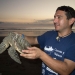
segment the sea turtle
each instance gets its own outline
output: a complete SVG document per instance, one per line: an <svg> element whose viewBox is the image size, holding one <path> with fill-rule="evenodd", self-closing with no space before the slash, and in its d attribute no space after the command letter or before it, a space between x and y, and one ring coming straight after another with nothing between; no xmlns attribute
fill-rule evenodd
<svg viewBox="0 0 75 75"><path fill-rule="evenodd" d="M21 62L17 52L16 51L18 51L20 53L22 53L22 50L28 48L26 47L31 47L31 46L27 40L26 41L23 35L16 34L18 33L10 32L3 40L1 44L0 45L0 54L4 52L5 50L8 50L8 53L13 60L20 64L21 64ZM9 49L7 49L7 48L8 48Z"/></svg>

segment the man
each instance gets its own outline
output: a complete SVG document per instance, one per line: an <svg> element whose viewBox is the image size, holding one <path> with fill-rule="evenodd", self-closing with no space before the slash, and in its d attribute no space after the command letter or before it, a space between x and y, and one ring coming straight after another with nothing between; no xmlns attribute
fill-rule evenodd
<svg viewBox="0 0 75 75"><path fill-rule="evenodd" d="M55 31L49 31L40 36L33 38L34 37L29 37L25 36L25 39L31 44L38 44L40 45L40 49L36 47L31 47L27 49L29 50L22 50L23 53L19 55L22 56L25 58L32 59L40 58L43 61L42 66L42 75L75 75L75 69L74 71L75 67L75 34L72 30L72 27L75 21L75 11L72 7L68 6L61 6L59 7L58 7L55 13L54 17L54 21Z"/></svg>

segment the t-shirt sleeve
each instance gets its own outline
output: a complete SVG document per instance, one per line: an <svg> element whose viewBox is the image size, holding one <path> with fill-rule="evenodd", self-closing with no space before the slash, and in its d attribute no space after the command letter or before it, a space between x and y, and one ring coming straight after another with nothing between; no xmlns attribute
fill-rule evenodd
<svg viewBox="0 0 75 75"><path fill-rule="evenodd" d="M41 49L43 49L45 40L45 34L42 35L37 37L37 39Z"/></svg>
<svg viewBox="0 0 75 75"><path fill-rule="evenodd" d="M42 48L43 49L46 41L52 34L53 36L54 31L48 31L43 34L37 37L38 42L40 46L40 48Z"/></svg>
<svg viewBox="0 0 75 75"><path fill-rule="evenodd" d="M66 51L65 56L66 59L69 59L75 62L75 45L72 46Z"/></svg>

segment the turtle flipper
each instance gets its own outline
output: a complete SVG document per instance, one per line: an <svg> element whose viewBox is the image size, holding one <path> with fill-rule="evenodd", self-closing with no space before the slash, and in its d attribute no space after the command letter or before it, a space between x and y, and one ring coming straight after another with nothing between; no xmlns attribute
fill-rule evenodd
<svg viewBox="0 0 75 75"><path fill-rule="evenodd" d="M8 53L13 60L20 64L21 64L20 58L19 57L14 47L13 46L8 49Z"/></svg>
<svg viewBox="0 0 75 75"><path fill-rule="evenodd" d="M0 45L0 54L4 52L9 46L9 45L8 41L9 37L5 37L3 40L3 41Z"/></svg>
<svg viewBox="0 0 75 75"><path fill-rule="evenodd" d="M0 54L4 52L7 48L7 46L2 42L0 45Z"/></svg>

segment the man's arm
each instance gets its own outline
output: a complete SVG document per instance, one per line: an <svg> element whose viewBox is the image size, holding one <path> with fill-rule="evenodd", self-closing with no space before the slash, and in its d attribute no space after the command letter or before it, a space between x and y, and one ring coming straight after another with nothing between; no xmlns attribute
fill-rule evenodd
<svg viewBox="0 0 75 75"><path fill-rule="evenodd" d="M43 52L40 58L45 64L53 70L60 74L61 75L69 75L75 68L75 62L68 59L64 59L64 61L61 61L54 59L46 54L47 53Z"/></svg>
<svg viewBox="0 0 75 75"><path fill-rule="evenodd" d="M27 40L31 45L38 44L37 37L38 36L28 36L20 33L14 32L14 33L23 37L23 39L24 37L26 41Z"/></svg>
<svg viewBox="0 0 75 75"><path fill-rule="evenodd" d="M37 37L33 36L25 36L25 38L31 45L36 44L38 44Z"/></svg>
<svg viewBox="0 0 75 75"><path fill-rule="evenodd" d="M20 54L20 55L24 57L24 58L33 59L39 58L50 68L61 75L69 75L75 68L75 62L72 61L67 59L64 59L64 61L61 61L54 59L50 56L38 48L34 47L30 47L32 48L28 48L28 50L23 50L22 52L24 53Z"/></svg>

